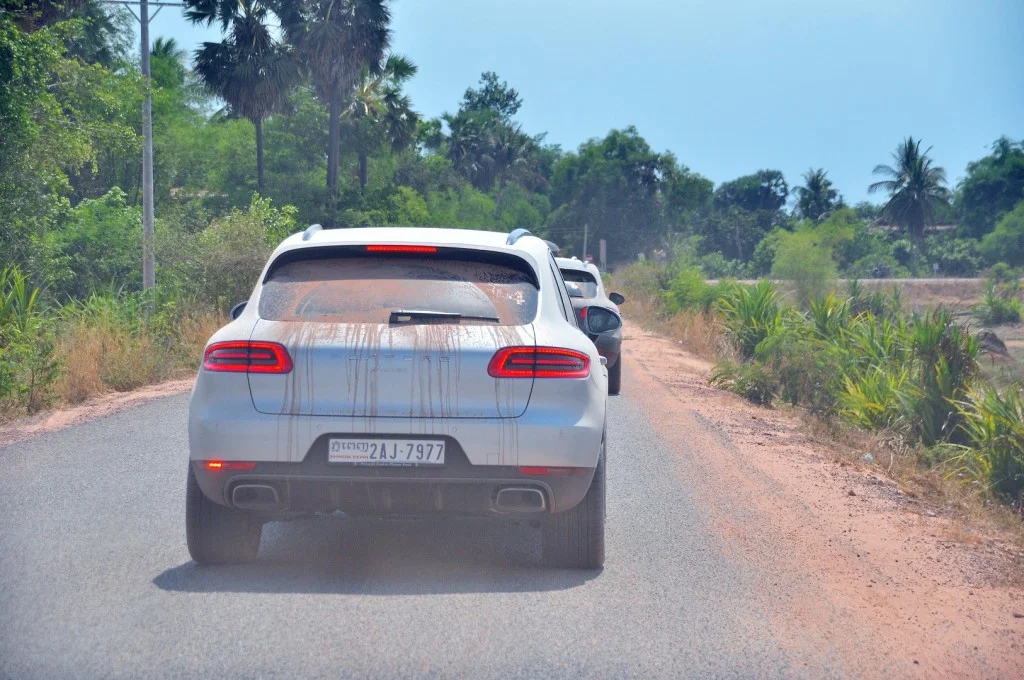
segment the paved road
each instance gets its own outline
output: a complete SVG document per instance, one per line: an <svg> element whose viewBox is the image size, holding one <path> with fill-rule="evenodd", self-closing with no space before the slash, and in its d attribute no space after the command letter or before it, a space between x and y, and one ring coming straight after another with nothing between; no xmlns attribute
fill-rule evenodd
<svg viewBox="0 0 1024 680"><path fill-rule="evenodd" d="M832 660L821 650L814 668L794 666L784 647L772 639L751 596L755 575L727 557L693 499L685 458L700 451L677 452L654 435L638 405L625 396L612 400L610 429L607 568L596 574L540 568L537 530L464 521L452 525L421 522L389 523L331 517L266 527L259 562L243 567L199 568L187 556L183 526L187 395L180 395L0 450L0 676L13 678L178 677L375 677L436 676L502 677L631 676L763 677L831 674Z"/></svg>

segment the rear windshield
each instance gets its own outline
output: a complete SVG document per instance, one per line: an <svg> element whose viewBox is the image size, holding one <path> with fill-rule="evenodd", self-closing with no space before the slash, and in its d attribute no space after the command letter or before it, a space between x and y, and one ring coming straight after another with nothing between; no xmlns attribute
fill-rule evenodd
<svg viewBox="0 0 1024 680"><path fill-rule="evenodd" d="M537 309L538 291L528 273L499 264L456 259L401 257L337 257L291 262L278 267L264 284L259 305L259 315L267 320L369 323L388 323L392 312L423 311L463 315L461 319L416 319L414 323L443 323L521 325L533 322Z"/></svg>
<svg viewBox="0 0 1024 680"><path fill-rule="evenodd" d="M593 298L598 296L598 285L594 276L588 272L580 270L570 269L561 269L562 276L565 281L570 296L575 297Z"/></svg>

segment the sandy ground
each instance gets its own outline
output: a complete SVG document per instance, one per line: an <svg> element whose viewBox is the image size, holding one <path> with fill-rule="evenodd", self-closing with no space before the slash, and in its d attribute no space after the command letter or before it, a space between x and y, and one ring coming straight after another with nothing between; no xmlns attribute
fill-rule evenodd
<svg viewBox="0 0 1024 680"><path fill-rule="evenodd" d="M154 399L180 393L192 389L194 378L167 381L128 392L115 392L92 398L78 405L64 409L47 412L30 417L19 419L0 426L0 447L26 440L45 433L60 430L137 406Z"/></svg>
<svg viewBox="0 0 1024 680"><path fill-rule="evenodd" d="M839 457L836 452L812 441L798 418L754 405L734 395L706 387L710 364L683 351L677 343L631 325L626 328L624 392L641 402L659 434L682 447L689 443L707 454L686 459L687 474L700 474L708 483L692 485L706 495L703 504L729 552L749 561L764 578L761 588L769 611L777 612L770 624L779 639L791 642L795 650L826 644L867 677L879 677L878 652L891 664L886 676L1024 678L1024 588L1019 586L1022 555L997 537L967 533L939 510L925 506L878 472Z"/></svg>

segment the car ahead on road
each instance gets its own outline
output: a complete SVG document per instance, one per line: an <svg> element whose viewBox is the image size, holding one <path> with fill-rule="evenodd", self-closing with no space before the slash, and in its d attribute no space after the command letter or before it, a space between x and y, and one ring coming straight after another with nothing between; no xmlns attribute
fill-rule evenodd
<svg viewBox="0 0 1024 680"><path fill-rule="evenodd" d="M579 326L594 342L601 356L606 358L609 376L608 382L609 394L618 395L621 388L621 358L622 326L621 315L617 305L626 301L622 295L614 292L607 295L599 272L593 264L573 258L556 258L556 262L566 283Z"/></svg>
<svg viewBox="0 0 1024 680"><path fill-rule="evenodd" d="M381 228L322 230L316 225L281 242L268 261L249 300L232 310L233 321L215 333L207 345L190 402L186 524L189 552L199 564L246 562L257 556L263 523L323 512L392 516L463 515L524 519L540 522L545 561L556 566L598 568L604 560L607 370L593 343L577 327L570 298L547 244L523 229L507 234L451 229Z"/></svg>

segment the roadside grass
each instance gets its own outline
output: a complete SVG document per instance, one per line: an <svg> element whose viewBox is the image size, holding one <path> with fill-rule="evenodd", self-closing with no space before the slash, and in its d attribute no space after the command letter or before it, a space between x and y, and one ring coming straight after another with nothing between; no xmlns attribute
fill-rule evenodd
<svg viewBox="0 0 1024 680"><path fill-rule="evenodd" d="M208 337L224 323L224 317L206 305L174 298L152 299L144 295L109 291L60 306L42 307L21 272L7 270L0 275L0 422L49 408L79 403L91 397L113 391L122 392L195 372Z"/></svg>
<svg viewBox="0 0 1024 680"><path fill-rule="evenodd" d="M659 273L646 264L642 277L630 271L636 264L616 273L616 286L638 305L624 307L624 313L640 324L670 335L696 354L717 361L709 381L762 405L774 404L799 416L807 434L832 450L847 463L870 466L893 479L909 496L919 498L962 524L964 531L1012 530L1017 546L1024 546L1021 514L1024 497L1024 406L1020 381L988 382L980 347L960 316L941 306L921 309L906 289L887 293L876 286L851 284L844 295L819 295L804 306L795 306L766 281L754 286L733 284L720 289L709 309L678 304L671 293L681 285L692 290L693 273L667 266ZM927 289L928 296L948 298L954 291ZM695 318L704 332L694 333Z"/></svg>

